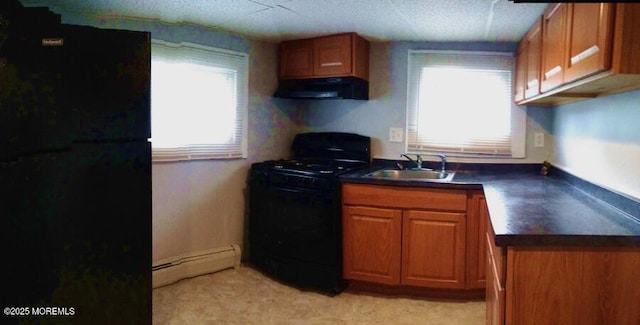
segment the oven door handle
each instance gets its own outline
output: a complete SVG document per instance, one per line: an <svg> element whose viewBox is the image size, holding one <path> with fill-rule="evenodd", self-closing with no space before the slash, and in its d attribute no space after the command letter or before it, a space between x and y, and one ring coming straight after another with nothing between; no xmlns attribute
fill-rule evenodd
<svg viewBox="0 0 640 325"><path fill-rule="evenodd" d="M315 189L310 189L293 187L289 187L275 186L272 185L265 188L269 191L277 191L293 193L309 193L325 195L330 195L330 193L326 191L322 191Z"/></svg>

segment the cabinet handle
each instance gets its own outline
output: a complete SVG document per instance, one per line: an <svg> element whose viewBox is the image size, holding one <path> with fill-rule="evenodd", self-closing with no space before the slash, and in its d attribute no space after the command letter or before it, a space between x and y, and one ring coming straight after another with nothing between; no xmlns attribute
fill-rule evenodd
<svg viewBox="0 0 640 325"><path fill-rule="evenodd" d="M561 66L558 65L546 72L545 71L545 75L546 79L548 79L555 75L561 71L563 71L562 70Z"/></svg>
<svg viewBox="0 0 640 325"><path fill-rule="evenodd" d="M340 66L344 65L341 63L343 62L326 62L328 63L323 63L319 65L322 67L339 66Z"/></svg>
<svg viewBox="0 0 640 325"><path fill-rule="evenodd" d="M536 79L529 81L527 84L527 89L532 89L537 87L539 83L538 79Z"/></svg>
<svg viewBox="0 0 640 325"><path fill-rule="evenodd" d="M599 46L595 45L578 54L571 58L571 64L573 65L593 55L598 52L599 52Z"/></svg>

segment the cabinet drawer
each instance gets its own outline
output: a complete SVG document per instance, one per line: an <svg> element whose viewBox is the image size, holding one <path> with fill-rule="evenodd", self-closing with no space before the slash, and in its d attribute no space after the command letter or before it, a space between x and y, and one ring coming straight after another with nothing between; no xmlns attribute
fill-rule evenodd
<svg viewBox="0 0 640 325"><path fill-rule="evenodd" d="M422 209L452 211L466 211L467 207L467 193L465 190L405 187L400 187L360 184L343 184L343 203L350 205L362 205L369 206L390 207L402 209Z"/></svg>

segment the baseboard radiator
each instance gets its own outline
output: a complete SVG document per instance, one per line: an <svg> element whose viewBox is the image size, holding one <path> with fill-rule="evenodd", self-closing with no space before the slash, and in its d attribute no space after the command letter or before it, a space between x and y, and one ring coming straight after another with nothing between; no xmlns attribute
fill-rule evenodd
<svg viewBox="0 0 640 325"><path fill-rule="evenodd" d="M241 250L239 245L231 245L224 247L191 253L162 260L155 262L152 268L152 284L153 288L159 287L173 283L183 279L214 272L229 268L236 268L240 266L241 256Z"/></svg>

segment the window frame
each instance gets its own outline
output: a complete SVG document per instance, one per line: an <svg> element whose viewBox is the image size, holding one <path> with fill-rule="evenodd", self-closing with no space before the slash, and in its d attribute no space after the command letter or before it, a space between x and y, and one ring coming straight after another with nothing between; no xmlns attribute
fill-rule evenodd
<svg viewBox="0 0 640 325"><path fill-rule="evenodd" d="M419 110L417 99L419 96L420 76L422 68L430 66L427 64L412 64L413 56L418 55L422 55L426 56L431 55L453 55L466 56L465 60L475 56L492 57L501 57L510 61L511 69L511 80L510 89L513 90L515 79L515 58L514 53L509 52L442 50L417 50L409 49L407 57L407 89L406 112L406 140L404 144L406 152L421 154L439 154L444 153L450 156L468 158L495 158L499 159L510 158L526 158L526 131L527 125L526 106L517 106L513 100L513 96L512 91L508 94L509 98L511 118L510 130L511 151L509 155L501 154L473 153L466 153L462 151L433 150L427 149L412 149L417 145L411 146L409 135L417 121L410 120L415 117L417 120L417 115L415 110ZM449 117L448 123L455 123L455 117ZM447 117L446 112L443 112L443 116ZM449 65L455 68L456 65Z"/></svg>
<svg viewBox="0 0 640 325"><path fill-rule="evenodd" d="M248 157L248 113L249 91L248 83L249 75L249 54L235 51L188 42L175 43L157 39L152 39L152 48L151 62L153 66L154 56L154 48L161 46L173 51L185 51L182 56L189 59L174 61L186 63L190 61L195 62L210 63L209 67L215 65L222 66L227 69L236 71L236 87L237 91L236 106L236 125L233 130L237 140L229 143L194 144L168 147L153 147L153 127L152 136L149 140L152 144L152 162L172 162L202 160L233 159L244 159ZM200 53L198 59L193 59L195 54L187 51L196 51ZM151 92L151 114L153 117L153 96ZM219 58L225 56L231 63ZM204 61L210 58L214 61ZM153 93L153 83L151 85Z"/></svg>

